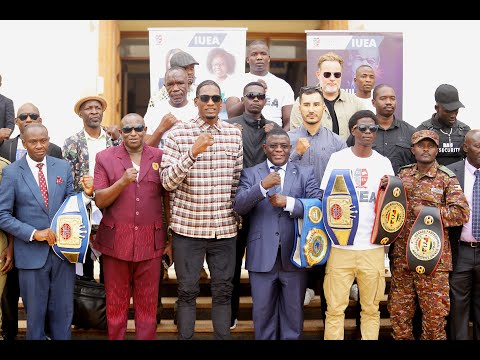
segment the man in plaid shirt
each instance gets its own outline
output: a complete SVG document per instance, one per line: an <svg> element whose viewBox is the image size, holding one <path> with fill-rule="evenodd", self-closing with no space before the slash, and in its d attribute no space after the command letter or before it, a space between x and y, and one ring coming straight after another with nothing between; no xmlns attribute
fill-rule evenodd
<svg viewBox="0 0 480 360"><path fill-rule="evenodd" d="M177 124L168 134L165 144L161 167L161 180L165 189L171 192L171 216L170 229L172 233L173 249L173 257L178 284L178 299L177 322L179 339L193 339L196 314L196 299L200 291L199 280L205 254L211 278L212 306L212 318L215 339L230 339L230 334L232 279L234 274L237 227L237 217L233 210L233 203L243 164L243 152L241 132L238 128L220 120L218 116L222 103L220 86L212 80L206 80L198 85L194 101L198 109L198 116L190 122Z"/></svg>

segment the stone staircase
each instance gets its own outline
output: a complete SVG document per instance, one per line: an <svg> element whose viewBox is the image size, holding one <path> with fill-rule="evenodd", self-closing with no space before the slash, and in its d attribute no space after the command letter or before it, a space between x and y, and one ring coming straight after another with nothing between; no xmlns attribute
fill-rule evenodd
<svg viewBox="0 0 480 360"><path fill-rule="evenodd" d="M169 268L169 280L164 280L162 290L162 299L163 309L161 322L157 328L158 339L167 340L175 340L177 335L177 329L174 323L174 306L177 294L177 285L174 268ZM237 327L231 331L233 339L240 340L254 340L254 335L253 321L251 316L252 306L252 299L250 295L250 287L247 270L242 270L240 307L238 317ZM200 294L197 300L197 319L195 329L197 339L213 339L213 328L211 320L211 297L209 279L202 279ZM305 306L304 339L319 340L323 339L324 324L321 318L321 311L320 296L316 295L309 305ZM356 300L350 300L349 306L346 311L345 328L345 339L360 339L360 333L356 325L356 317L359 311ZM387 275L387 284L385 297L380 305L381 313L381 324L380 339L391 340L391 327L388 312L386 306L390 280ZM108 339L106 331L78 329L73 326L72 333L72 339L81 340ZM20 303L19 318L19 339L25 338L26 323L22 303ZM133 307L131 306L127 331L127 339L134 339L135 330L133 316Z"/></svg>

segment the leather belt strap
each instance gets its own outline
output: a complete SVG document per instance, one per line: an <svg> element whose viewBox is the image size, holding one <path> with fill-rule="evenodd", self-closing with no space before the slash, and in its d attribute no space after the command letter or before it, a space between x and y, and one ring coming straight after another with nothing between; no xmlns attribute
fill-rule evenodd
<svg viewBox="0 0 480 360"><path fill-rule="evenodd" d="M91 228L91 220L82 197L82 193L67 197L53 218L50 228L56 233L57 243L52 247L54 252L63 260L73 263L84 263L88 245L89 244Z"/></svg>
<svg viewBox="0 0 480 360"><path fill-rule="evenodd" d="M443 226L439 208L428 206L423 206L414 223L407 242L406 253L408 268L413 271L415 271L419 274L429 275L435 271L442 254L444 237L443 232Z"/></svg>
<svg viewBox="0 0 480 360"><path fill-rule="evenodd" d="M394 242L400 233L405 223L407 203L406 195L403 183L399 177L393 176L388 176L388 182L385 188L379 187L376 200L375 209L375 219L371 239L370 238L372 244L384 245L389 245Z"/></svg>
<svg viewBox="0 0 480 360"><path fill-rule="evenodd" d="M319 199L313 198L308 199L297 199L303 203L304 210L303 214L303 218L294 218L295 230L294 244L290 258L293 264L299 268L309 268L318 265L322 265L326 262L330 252L331 244L325 232L325 227L323 222L322 203Z"/></svg>
<svg viewBox="0 0 480 360"><path fill-rule="evenodd" d="M353 245L355 236L358 226L359 218L358 214L359 206L355 188L351 178L349 169L334 169L331 174L326 187L323 199L323 213L326 218L324 222L325 228L328 235L332 242L337 245Z"/></svg>
<svg viewBox="0 0 480 360"><path fill-rule="evenodd" d="M476 242L462 241L460 239L459 244L461 245L469 247L474 248L480 247L480 242Z"/></svg>

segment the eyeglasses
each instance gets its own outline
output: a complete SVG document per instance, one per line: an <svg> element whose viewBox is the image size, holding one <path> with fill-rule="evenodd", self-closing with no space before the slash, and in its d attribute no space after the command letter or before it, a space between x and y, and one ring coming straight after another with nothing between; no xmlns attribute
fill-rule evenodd
<svg viewBox="0 0 480 360"><path fill-rule="evenodd" d="M266 94L256 93L248 93L243 96L249 99L254 100L256 98L258 98L258 100L265 100L266 98Z"/></svg>
<svg viewBox="0 0 480 360"><path fill-rule="evenodd" d="M138 125L140 126L130 127L132 126L123 127L122 130L123 133L128 134L133 130L137 133L144 131L145 127L144 125Z"/></svg>
<svg viewBox="0 0 480 360"><path fill-rule="evenodd" d="M279 147L283 150L288 150L290 146L291 145L283 144L267 144L268 147L272 150L274 150L278 148Z"/></svg>
<svg viewBox="0 0 480 360"><path fill-rule="evenodd" d="M361 125L356 125L357 129L361 132L364 133L368 130L367 129L372 133L376 133L378 129L379 126L377 125L371 125L359 124Z"/></svg>
<svg viewBox="0 0 480 360"><path fill-rule="evenodd" d="M214 103L217 103L222 101L222 97L219 95L211 95L213 96L207 95L201 95L197 97L202 101L202 102L207 103L210 101L211 98Z"/></svg>
<svg viewBox="0 0 480 360"><path fill-rule="evenodd" d="M339 78L343 75L342 74L341 72L333 72L335 73L329 72L324 72L323 75L325 78L330 78L333 73L334 77L338 79Z"/></svg>
<svg viewBox="0 0 480 360"><path fill-rule="evenodd" d="M39 117L39 115L34 113L23 113L18 116L18 119L21 119L19 120L24 121L29 117L33 120L37 120Z"/></svg>

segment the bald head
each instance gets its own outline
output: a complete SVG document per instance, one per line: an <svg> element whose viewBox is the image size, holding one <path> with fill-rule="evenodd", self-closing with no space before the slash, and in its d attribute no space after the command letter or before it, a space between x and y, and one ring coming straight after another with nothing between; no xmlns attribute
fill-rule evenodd
<svg viewBox="0 0 480 360"><path fill-rule="evenodd" d="M40 112L37 106L31 103L25 103L19 107L15 121L19 129L21 136L23 136L24 130L27 125L35 123L42 123L42 119L40 116Z"/></svg>
<svg viewBox="0 0 480 360"><path fill-rule="evenodd" d="M473 129L466 134L463 146L463 150L466 155L468 162L478 170L480 167L480 129Z"/></svg>
<svg viewBox="0 0 480 360"><path fill-rule="evenodd" d="M36 114L40 116L40 112L38 108L38 107L31 103L25 103L19 107L17 113L17 117L22 114L25 113L32 113Z"/></svg>

